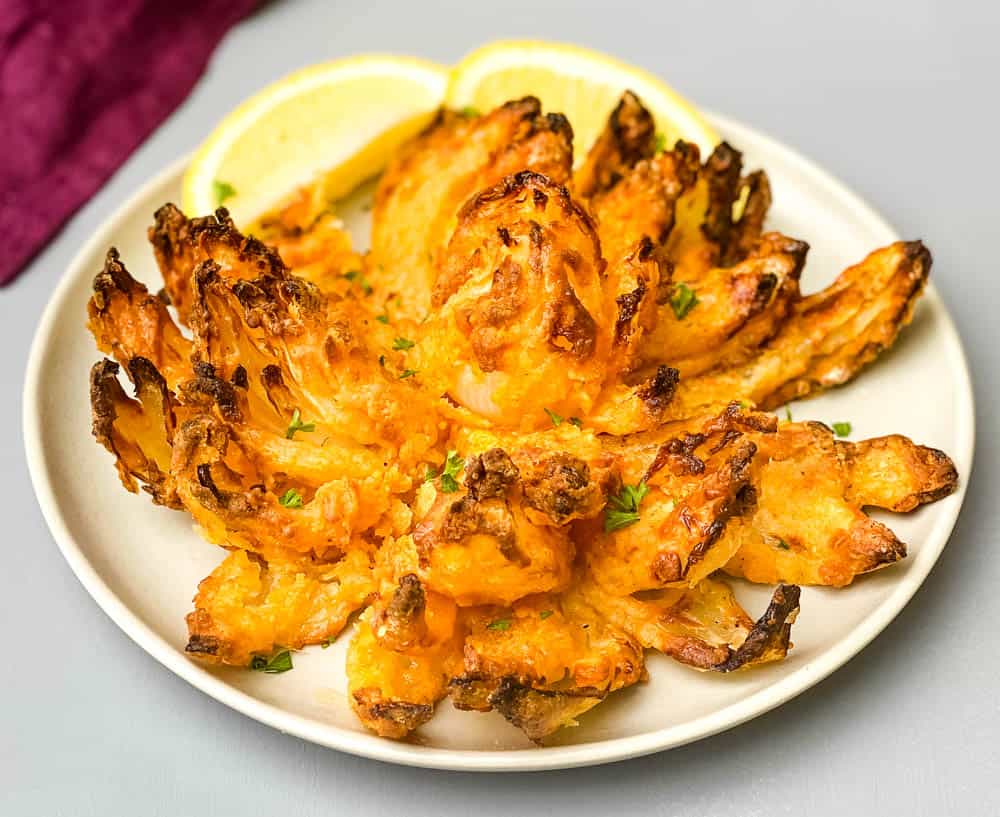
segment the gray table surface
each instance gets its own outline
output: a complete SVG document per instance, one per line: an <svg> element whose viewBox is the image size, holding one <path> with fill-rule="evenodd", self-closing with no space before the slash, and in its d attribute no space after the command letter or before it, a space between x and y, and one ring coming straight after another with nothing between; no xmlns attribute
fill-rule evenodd
<svg viewBox="0 0 1000 817"><path fill-rule="evenodd" d="M718 3L548 3L518 0L479 6L469 3L274 2L232 31L191 96L37 258L20 280L0 293L0 499L7 553L0 602L7 643L0 671L0 815L105 815L406 814L463 815L652 813L722 815L983 815L1000 813L997 758L1000 592L998 469L1000 449L995 401L1000 394L1000 335L992 307L1000 297L1000 271L990 244L998 229L1000 177L993 154L1000 126L998 98L1000 13L960 2ZM906 610L872 645L835 675L785 706L735 730L678 750L601 768L503 777L399 768L334 752L285 736L223 707L165 670L120 632L77 583L47 531L27 477L21 435L20 398L28 347L45 301L77 249L107 215L154 172L198 143L221 113L275 78L302 65L360 51L396 51L452 62L473 46L500 36L557 39L600 48L655 71L700 104L750 123L803 151L867 198L907 236L924 238L935 254L934 278L959 326L970 357L979 405L976 470L957 529L939 564Z"/></svg>

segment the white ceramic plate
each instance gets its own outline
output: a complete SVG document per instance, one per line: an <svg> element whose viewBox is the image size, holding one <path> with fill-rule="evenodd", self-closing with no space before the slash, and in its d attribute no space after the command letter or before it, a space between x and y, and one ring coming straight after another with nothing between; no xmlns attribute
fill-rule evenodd
<svg viewBox="0 0 1000 817"><path fill-rule="evenodd" d="M905 562L861 579L845 591L805 588L789 658L780 664L727 676L695 672L660 656L649 657L650 683L618 693L544 748L535 747L497 715L457 712L445 701L432 721L410 742L393 742L366 734L349 709L343 665L347 633L330 649L310 648L295 655L295 670L279 676L199 665L185 657L185 617L197 584L222 559L222 552L196 536L186 515L154 507L145 496L128 495L119 484L110 456L89 435L88 370L100 356L84 326L91 281L109 245L116 245L132 273L156 290L160 285L145 233L155 208L167 200L178 201L184 162L178 162L153 179L105 223L74 261L52 297L35 338L28 367L24 401L24 432L30 472L44 515L67 561L96 601L134 641L172 671L217 700L275 728L333 748L386 761L437 768L480 770L535 770L603 763L674 747L730 728L777 706L817 683L855 655L897 615L932 569L955 524L972 464L974 412L968 368L954 325L932 286L894 348L848 386L792 407L796 418L852 422L854 439L898 431L951 454L963 479L957 494L905 516L880 515L911 548ZM766 167L776 194L770 225L812 244L803 285L807 292L826 284L844 267L898 237L867 205L824 172L770 138L721 117L711 117L720 131L746 154L747 167ZM763 611L771 589L738 583L737 593L753 617Z"/></svg>

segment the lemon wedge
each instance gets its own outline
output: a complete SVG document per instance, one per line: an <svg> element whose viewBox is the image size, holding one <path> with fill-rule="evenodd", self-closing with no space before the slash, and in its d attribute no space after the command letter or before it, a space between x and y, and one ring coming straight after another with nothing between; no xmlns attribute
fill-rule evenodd
<svg viewBox="0 0 1000 817"><path fill-rule="evenodd" d="M316 65L291 74L259 92L226 116L198 150L183 179L182 207L190 215L204 215L224 203L239 224L246 224L275 206L298 186L318 181L328 202L341 198L382 169L401 144L427 126L443 102L449 75L447 69L431 62L407 57L363 55Z"/></svg>
<svg viewBox="0 0 1000 817"><path fill-rule="evenodd" d="M469 108L485 112L509 100L531 95L541 99L545 112L560 112L567 116L574 130L575 155L578 163L600 133L623 91L630 90L637 94L653 115L664 144L669 147L679 138L696 143L705 157L719 143L720 137L689 102L652 74L597 52L574 46L536 41L501 41L470 52L453 70L446 96L446 105L456 109Z"/></svg>
<svg viewBox="0 0 1000 817"><path fill-rule="evenodd" d="M600 53L573 46L533 41L501 41L473 51L451 70L431 62L414 58L383 55L363 55L312 66L294 73L265 88L225 116L196 153L183 179L182 208L190 215L204 215L224 203L239 224L248 224L280 203L299 186L312 184L323 201L335 202L384 169L392 153L429 123L442 103L454 109L472 108L485 112L512 99L534 94L541 99L546 111L565 113L574 128L577 161L585 155L625 89L634 91L653 114L664 143L669 146L680 138L696 143L706 155L720 141L717 134L688 102L655 76Z"/></svg>

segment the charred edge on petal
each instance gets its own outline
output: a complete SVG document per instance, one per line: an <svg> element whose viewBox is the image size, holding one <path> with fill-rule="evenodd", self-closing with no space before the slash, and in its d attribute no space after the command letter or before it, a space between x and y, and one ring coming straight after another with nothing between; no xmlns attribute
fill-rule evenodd
<svg viewBox="0 0 1000 817"><path fill-rule="evenodd" d="M701 561L724 533L728 521L744 507L741 494L749 479L749 466L757 450L756 444L747 441L734 455L727 464L730 472L727 482L731 489L731 495L709 527L704 538L690 551L684 570L685 576L693 565Z"/></svg>
<svg viewBox="0 0 1000 817"><path fill-rule="evenodd" d="M721 256L725 257L732 226L732 205L738 193L742 169L742 155L726 142L722 142L715 149L706 161L703 171L707 180L709 196L708 211L701 228L706 238L720 246Z"/></svg>
<svg viewBox="0 0 1000 817"><path fill-rule="evenodd" d="M505 451L500 448L493 448L471 459L467 464L465 483L471 498L475 500L506 496L508 492L517 482L520 477L520 471Z"/></svg>
<svg viewBox="0 0 1000 817"><path fill-rule="evenodd" d="M631 322L636 315L647 291L645 279L639 278L635 289L630 292L620 295L615 299L618 306L618 316L615 324L614 343L623 344L631 334Z"/></svg>
<svg viewBox="0 0 1000 817"><path fill-rule="evenodd" d="M778 586L766 611L754 625L743 644L724 661L712 668L721 672L729 672L740 668L760 657L770 648L787 649L789 644L791 627L799 610L800 588L795 585L782 584Z"/></svg>
<svg viewBox="0 0 1000 817"><path fill-rule="evenodd" d="M195 378L181 386L184 395L196 403L199 395L205 395L213 400L226 420L232 422L239 422L243 420L235 385L218 377L214 365L200 361L193 364Z"/></svg>
<svg viewBox="0 0 1000 817"><path fill-rule="evenodd" d="M221 646L220 640L214 636L195 634L191 634L185 648L185 652L198 655L206 655L213 656L217 655Z"/></svg>
<svg viewBox="0 0 1000 817"><path fill-rule="evenodd" d="M680 378L678 370L661 364L655 374L647 384L639 388L637 393L649 413L656 416L663 412L673 399Z"/></svg>
<svg viewBox="0 0 1000 817"><path fill-rule="evenodd" d="M522 484L526 505L547 514L555 522L559 523L593 505L600 488L591 483L589 466L586 462L566 453L557 453L547 458L538 473L526 478Z"/></svg>
<svg viewBox="0 0 1000 817"><path fill-rule="evenodd" d="M112 453L115 453L112 434L114 421L117 417L114 400L116 392L122 392L117 376L120 368L118 364L108 359L103 359L92 366L90 376L90 399L92 415L92 435Z"/></svg>
<svg viewBox="0 0 1000 817"><path fill-rule="evenodd" d="M385 613L392 618L403 620L410 620L422 616L426 603L425 593L418 577L413 573L402 576Z"/></svg>
<svg viewBox="0 0 1000 817"><path fill-rule="evenodd" d="M592 688L579 688L567 691L541 690L535 689L516 678L508 676L502 679L489 697L490 705L513 725L521 729L530 739L537 742L558 728L580 711L598 703L605 697L605 692Z"/></svg>

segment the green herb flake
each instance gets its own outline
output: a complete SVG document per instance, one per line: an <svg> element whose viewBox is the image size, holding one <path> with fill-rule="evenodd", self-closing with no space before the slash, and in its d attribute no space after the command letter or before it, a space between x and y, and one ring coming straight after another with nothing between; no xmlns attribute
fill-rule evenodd
<svg viewBox="0 0 1000 817"><path fill-rule="evenodd" d="M462 471L465 465L464 459L459 456L457 451L451 450L447 454L443 469L441 475L441 491L445 493L455 493L459 488L459 484L457 478Z"/></svg>
<svg viewBox="0 0 1000 817"><path fill-rule="evenodd" d="M376 320L384 324L388 325L389 321L389 317L388 314L381 314L376 316Z"/></svg>
<svg viewBox="0 0 1000 817"><path fill-rule="evenodd" d="M790 406L786 405L785 409L785 413L786 419L789 423L793 421L792 412L791 414Z"/></svg>
<svg viewBox="0 0 1000 817"><path fill-rule="evenodd" d="M212 184L215 201L217 206L222 207L225 201L237 195L236 189L230 183L220 180L214 180Z"/></svg>
<svg viewBox="0 0 1000 817"><path fill-rule="evenodd" d="M415 342L406 338L400 337L396 337L393 342L393 349L398 351L411 349L415 346Z"/></svg>
<svg viewBox="0 0 1000 817"><path fill-rule="evenodd" d="M790 545L784 540L779 538L777 545L777 547L783 550L791 550Z"/></svg>
<svg viewBox="0 0 1000 817"><path fill-rule="evenodd" d="M582 428L584 422L578 417L569 417L569 423L578 428Z"/></svg>
<svg viewBox="0 0 1000 817"><path fill-rule="evenodd" d="M351 270L344 273L343 277L352 283L356 282L360 287L365 295L369 295L373 292L373 288L364 275L360 270Z"/></svg>
<svg viewBox="0 0 1000 817"><path fill-rule="evenodd" d="M315 423L302 423L300 412L297 407L293 412L291 421L286 431L286 439L293 439L296 432L299 431L308 433L315 431Z"/></svg>
<svg viewBox="0 0 1000 817"><path fill-rule="evenodd" d="M681 282L675 285L673 293L670 299L671 306L675 315L678 320L683 320L688 314L699 302L694 290L690 288L687 284Z"/></svg>
<svg viewBox="0 0 1000 817"><path fill-rule="evenodd" d="M493 621L486 625L488 630L503 631L507 631L511 626L512 620L508 618L504 618Z"/></svg>
<svg viewBox="0 0 1000 817"><path fill-rule="evenodd" d="M400 374L398 379L406 379L415 375L418 373L416 370L410 369L406 369Z"/></svg>
<svg viewBox="0 0 1000 817"><path fill-rule="evenodd" d="M555 412L547 408L543 409L555 427L557 427L564 422L564 418Z"/></svg>
<svg viewBox="0 0 1000 817"><path fill-rule="evenodd" d="M331 646L335 641L337 637L329 637L323 641L320 647L325 650Z"/></svg>
<svg viewBox="0 0 1000 817"><path fill-rule="evenodd" d="M289 650L283 650L270 657L258 656L254 656L251 661L250 668L255 671L259 671L271 674L279 674L293 669L293 665L291 655Z"/></svg>
<svg viewBox="0 0 1000 817"><path fill-rule="evenodd" d="M629 526L640 520L639 505L648 493L649 489L643 480L637 485L624 485L618 495L609 497L608 504L605 513L604 530L609 533Z"/></svg>
<svg viewBox="0 0 1000 817"><path fill-rule="evenodd" d="M287 508L299 508L303 507L303 497L298 491L293 488L289 488L279 499L279 504Z"/></svg>
<svg viewBox="0 0 1000 817"><path fill-rule="evenodd" d="M554 610L544 610L539 613L539 617L541 620L545 620L553 615Z"/></svg>
<svg viewBox="0 0 1000 817"><path fill-rule="evenodd" d="M852 431L852 426L850 422L836 422L832 424L832 428L836 436L841 438L849 436Z"/></svg>
<svg viewBox="0 0 1000 817"><path fill-rule="evenodd" d="M475 118L481 115L480 114L479 110L473 106L465 106L458 111L462 117L467 118Z"/></svg>
<svg viewBox="0 0 1000 817"><path fill-rule="evenodd" d="M666 149L667 144L666 136L663 132L657 132L655 135L654 150L655 154L663 153Z"/></svg>

